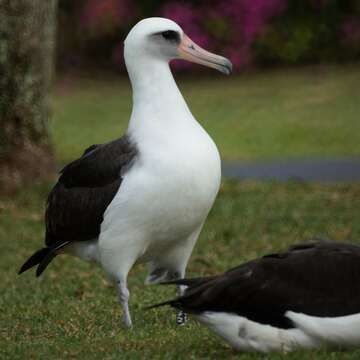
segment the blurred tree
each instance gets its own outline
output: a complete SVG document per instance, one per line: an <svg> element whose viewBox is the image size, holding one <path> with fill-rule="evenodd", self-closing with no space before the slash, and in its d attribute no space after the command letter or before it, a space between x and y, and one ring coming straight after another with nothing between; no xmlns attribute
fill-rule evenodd
<svg viewBox="0 0 360 360"><path fill-rule="evenodd" d="M47 177L52 173L54 161L52 148L49 138L48 129L51 76L52 75L54 42L56 18L56 0L0 0L0 163L0 190L13 190L25 183Z"/></svg>

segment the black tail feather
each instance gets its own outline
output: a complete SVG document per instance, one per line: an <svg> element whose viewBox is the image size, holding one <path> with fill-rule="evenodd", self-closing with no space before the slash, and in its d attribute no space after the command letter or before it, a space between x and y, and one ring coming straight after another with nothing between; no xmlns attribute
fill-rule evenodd
<svg viewBox="0 0 360 360"><path fill-rule="evenodd" d="M145 307L144 309L147 310L153 309L159 307L168 305L173 307L178 308L177 304L178 304L180 297L174 299L159 303ZM171 280L171 281L160 282L159 285L188 285L188 281L189 279L182 278L182 279Z"/></svg>
<svg viewBox="0 0 360 360"><path fill-rule="evenodd" d="M20 274L26 271L36 265L38 265L36 272L36 277L40 276L53 259L57 256L57 251L70 243L70 241L66 241L64 242L60 242L50 247L46 247L39 250L34 253L22 266L18 273Z"/></svg>
<svg viewBox="0 0 360 360"><path fill-rule="evenodd" d="M189 307L189 296L191 297L195 291L202 288L202 285L207 283L217 278L217 276L208 276L206 277L199 277L195 278L181 279L166 281L159 283L159 285L183 285L187 286L186 291L185 289L185 294L174 299L165 301L157 304L151 305L146 307L145 310L149 310L163 306L170 306L176 309L185 311L188 313L195 313L195 311Z"/></svg>
<svg viewBox="0 0 360 360"><path fill-rule="evenodd" d="M183 285L191 287L193 286L197 286L212 280L216 277L214 276L210 276L208 277L186 278L178 279L164 282L158 283L161 285Z"/></svg>
<svg viewBox="0 0 360 360"><path fill-rule="evenodd" d="M159 303L145 307L145 310L148 310L164 306L170 306L179 309L181 309L181 304L178 298L170 300L160 303Z"/></svg>
<svg viewBox="0 0 360 360"><path fill-rule="evenodd" d="M40 264L42 260L46 257L51 249L49 248L42 248L34 253L22 266L18 273L19 275L24 272L36 265Z"/></svg>
<svg viewBox="0 0 360 360"><path fill-rule="evenodd" d="M54 249L50 249L50 250L46 255L41 261L38 266L36 270L36 277L39 277L46 268L50 263L56 256L56 250Z"/></svg>

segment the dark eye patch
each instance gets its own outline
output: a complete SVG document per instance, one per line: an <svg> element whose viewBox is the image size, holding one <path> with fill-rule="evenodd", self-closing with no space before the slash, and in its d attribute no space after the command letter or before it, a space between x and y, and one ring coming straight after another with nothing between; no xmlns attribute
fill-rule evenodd
<svg viewBox="0 0 360 360"><path fill-rule="evenodd" d="M164 39L165 38L167 40L178 40L179 38L179 34L175 31L167 30L169 31L165 31L161 33Z"/></svg>
<svg viewBox="0 0 360 360"><path fill-rule="evenodd" d="M160 33L163 38L168 41L179 43L180 41L180 35L177 31L169 30Z"/></svg>
<svg viewBox="0 0 360 360"><path fill-rule="evenodd" d="M179 44L181 40L181 36L180 35L177 31L171 30L166 30L168 31L156 32L158 33L153 33L152 36L162 37L164 40L175 43Z"/></svg>

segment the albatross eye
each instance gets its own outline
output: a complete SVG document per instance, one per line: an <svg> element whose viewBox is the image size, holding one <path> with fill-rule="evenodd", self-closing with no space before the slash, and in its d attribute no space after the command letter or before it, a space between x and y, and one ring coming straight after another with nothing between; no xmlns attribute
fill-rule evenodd
<svg viewBox="0 0 360 360"><path fill-rule="evenodd" d="M179 42L180 40L180 36L178 32L170 30L169 30L161 33L162 37L167 40L170 41Z"/></svg>

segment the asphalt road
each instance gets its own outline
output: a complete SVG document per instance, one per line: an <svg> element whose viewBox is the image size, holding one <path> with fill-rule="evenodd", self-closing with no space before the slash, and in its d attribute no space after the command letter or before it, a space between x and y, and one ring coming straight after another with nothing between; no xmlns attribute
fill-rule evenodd
<svg viewBox="0 0 360 360"><path fill-rule="evenodd" d="M325 183L338 182L342 183L347 182L360 182L360 158L336 158L332 159L309 159L291 160L251 163L223 163L222 173L225 178L234 178L244 180L255 179L270 179L280 181L286 181L292 179L308 182L318 182Z"/></svg>

